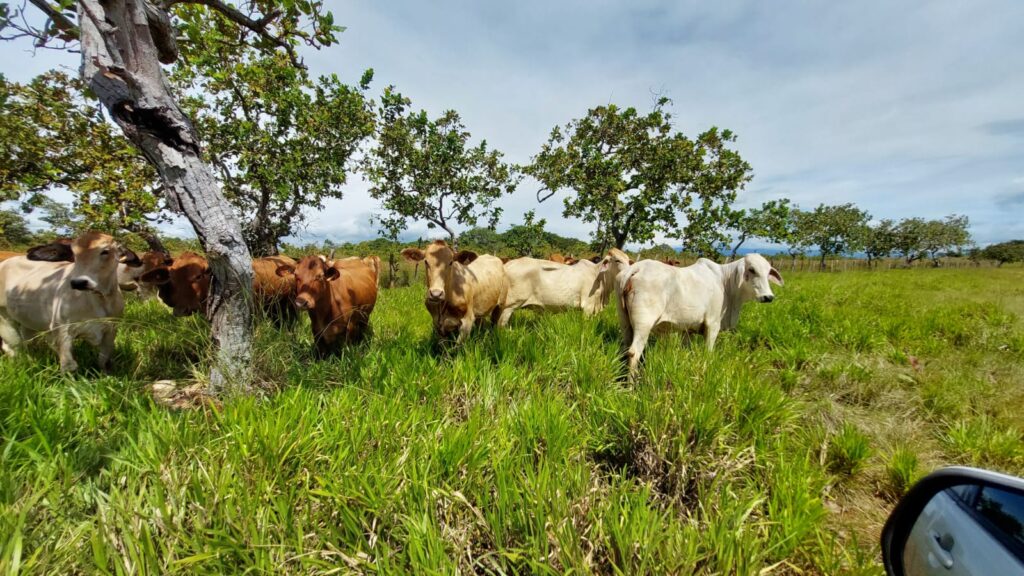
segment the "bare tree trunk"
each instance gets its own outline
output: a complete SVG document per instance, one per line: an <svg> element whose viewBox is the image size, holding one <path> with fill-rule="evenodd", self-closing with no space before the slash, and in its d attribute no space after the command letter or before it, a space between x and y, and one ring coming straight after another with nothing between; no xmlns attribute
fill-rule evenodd
<svg viewBox="0 0 1024 576"><path fill-rule="evenodd" d="M191 122L182 111L170 91L161 63L173 62L178 54L168 13L143 0L79 0L78 9L81 28L82 76L130 140L139 147L161 176L169 205L189 218L205 250L214 276L207 313L211 321L211 337L216 353L210 376L211 392L220 394L230 388L247 390L250 384L251 337L252 333L250 304L252 277L251 260L238 219L221 193L212 171L201 159L198 141Z"/></svg>

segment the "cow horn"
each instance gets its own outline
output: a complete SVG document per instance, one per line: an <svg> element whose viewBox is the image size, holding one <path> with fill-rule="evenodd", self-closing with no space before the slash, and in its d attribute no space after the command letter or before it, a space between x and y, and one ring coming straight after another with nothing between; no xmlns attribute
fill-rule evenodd
<svg viewBox="0 0 1024 576"><path fill-rule="evenodd" d="M328 259L329 261L333 261L335 256L336 248L332 248L332 249L329 254Z"/></svg>

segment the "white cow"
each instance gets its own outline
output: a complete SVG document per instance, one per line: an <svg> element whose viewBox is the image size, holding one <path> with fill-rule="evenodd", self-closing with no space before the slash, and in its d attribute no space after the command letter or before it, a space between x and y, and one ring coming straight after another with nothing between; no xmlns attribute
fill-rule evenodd
<svg viewBox="0 0 1024 576"><path fill-rule="evenodd" d="M747 301L772 302L774 297L769 283L783 285L783 279L764 257L757 254L750 254L739 260L723 265L702 258L689 267L678 268L653 260L642 260L620 272L617 278L617 288L619 295L619 316L631 374L635 372L651 332L658 331L703 332L708 350L712 349L720 329L731 330L737 325L742 305Z"/></svg>
<svg viewBox="0 0 1024 576"><path fill-rule="evenodd" d="M54 243L30 249L26 256L13 257L0 263L0 336L4 352L9 356L14 356L22 340L42 332L58 354L62 371L74 371L78 366L71 353L74 339L80 337L99 348L98 361L100 368L106 368L114 347L116 324L102 320L119 317L123 313L124 303L118 280L119 263L139 262L138 257L129 250L119 247L112 237L91 231L69 243Z"/></svg>
<svg viewBox="0 0 1024 576"><path fill-rule="evenodd" d="M509 288L498 324L505 327L514 311L520 308L538 308L544 310L582 309L587 316L599 313L607 303L614 284L615 277L620 268L628 264L628 256L616 249L612 249L599 264L586 260L579 261L571 265L527 257L510 260L503 265L509 281Z"/></svg>

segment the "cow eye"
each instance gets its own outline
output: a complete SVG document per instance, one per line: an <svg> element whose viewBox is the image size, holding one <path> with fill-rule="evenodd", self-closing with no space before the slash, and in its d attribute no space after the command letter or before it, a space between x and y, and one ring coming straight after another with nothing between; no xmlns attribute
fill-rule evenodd
<svg viewBox="0 0 1024 576"><path fill-rule="evenodd" d="M109 249L105 249L101 251L100 255L103 256L107 256L110 254L110 250Z"/></svg>

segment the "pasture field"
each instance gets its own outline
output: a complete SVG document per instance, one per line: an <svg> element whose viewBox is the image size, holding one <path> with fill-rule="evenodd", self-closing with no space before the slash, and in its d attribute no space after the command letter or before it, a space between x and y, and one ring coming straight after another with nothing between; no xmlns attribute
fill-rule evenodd
<svg viewBox="0 0 1024 576"><path fill-rule="evenodd" d="M713 354L671 335L653 339L640 380L624 382L614 304L593 320L576 313L551 315L517 312L508 331L481 330L458 350L433 352L421 285L381 291L371 341L329 361L313 360L308 322L284 334L262 323L255 367L267 394L174 411L154 403L146 386L158 378L193 379L203 373L205 328L199 318L176 319L156 301L128 305L111 374L58 375L55 356L42 349L0 363L0 572L27 574L605 573L610 574L880 574L877 534L895 498L921 473L956 462L1024 474L1024 269L938 270L788 274L772 305L747 304L736 332L723 334ZM95 358L81 346L81 365L91 366Z"/></svg>

